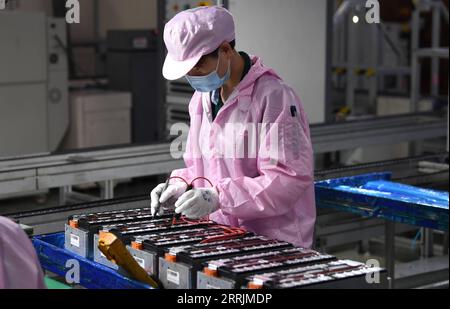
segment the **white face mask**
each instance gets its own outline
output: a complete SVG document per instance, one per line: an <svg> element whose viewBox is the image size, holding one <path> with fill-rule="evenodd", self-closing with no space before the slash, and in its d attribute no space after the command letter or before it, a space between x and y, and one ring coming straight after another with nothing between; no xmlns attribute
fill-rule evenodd
<svg viewBox="0 0 450 309"><path fill-rule="evenodd" d="M201 92L210 92L222 87L224 83L228 81L231 75L231 59L229 62L227 71L222 78L218 75L218 70L220 62L220 56L217 64L216 70L205 76L192 76L186 75L185 77L194 90Z"/></svg>

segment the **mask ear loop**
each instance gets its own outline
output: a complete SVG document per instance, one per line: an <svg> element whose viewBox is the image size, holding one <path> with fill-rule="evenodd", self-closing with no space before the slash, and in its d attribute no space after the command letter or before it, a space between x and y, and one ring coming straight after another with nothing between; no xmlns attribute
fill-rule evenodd
<svg viewBox="0 0 450 309"><path fill-rule="evenodd" d="M220 55L218 55L218 62L216 66L215 72L217 73L219 68L220 60Z"/></svg>
<svg viewBox="0 0 450 309"><path fill-rule="evenodd" d="M224 76L221 77L219 76L222 80L228 73L228 72L232 73L230 72L231 68L231 59L229 59L228 64L228 68L224 75ZM220 61L220 55L218 57L218 61L215 72L217 73L218 76L218 74L219 67ZM220 51L218 52L220 53Z"/></svg>

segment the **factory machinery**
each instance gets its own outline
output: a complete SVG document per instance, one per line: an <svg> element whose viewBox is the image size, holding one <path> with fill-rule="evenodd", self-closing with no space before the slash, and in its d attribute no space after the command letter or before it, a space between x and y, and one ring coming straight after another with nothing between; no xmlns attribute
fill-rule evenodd
<svg viewBox="0 0 450 309"><path fill-rule="evenodd" d="M405 188L388 182L394 182L447 191L448 184L448 153L443 153L326 170L316 172L316 179L318 215L316 227L315 249L321 252L333 252L334 247L355 243L366 244L382 235L387 235L381 242L385 246L387 277L394 277L398 287L422 286L431 282L439 281L448 282L448 194L438 195L442 204L432 207L419 201L395 201L378 196L370 196L363 191L351 192L359 188L375 188L380 182L397 191ZM210 222L193 223L181 220L174 226L168 218L153 220L148 210L135 211L149 207L149 196L140 196L88 202L46 209L7 214L5 215L34 228L35 244L47 270L57 273L65 267L55 262L82 257L93 273L102 272L97 276L104 276L104 270L112 277L122 273L122 269L107 259L104 253L93 244L99 242L100 234L112 232L126 245L138 264L150 274L156 275L162 266L189 277L200 275L203 285L205 261L228 260L230 256L215 255L200 262L189 257L189 252L174 250L169 248L184 246L206 249L202 243L208 238L238 232L238 238L224 240L229 242L246 237L259 237L231 229L231 232ZM396 249L399 254L403 245L410 246L408 240L399 236L405 233L417 233L419 230L422 236L418 243L422 252L418 263L425 263L428 267L407 263L403 265L395 265ZM116 218L108 217L108 213L104 213L90 224L86 213L108 212ZM89 281L84 286L102 288L106 287ZM217 278L213 276L204 284L214 286ZM348 186L343 190L339 188L342 183L329 179L341 179ZM194 286L195 281L191 278L183 284ZM196 271L190 270L191 262L196 265ZM63 257L54 258L55 251L60 253ZM282 248L275 247L268 251L277 251ZM408 193L412 196L418 191L413 190ZM110 288L130 287L114 285ZM237 286L227 281L228 287ZM170 285L172 281L166 279L166 285ZM217 274L222 277L221 267ZM270 241L265 239L252 239L260 241ZM61 231L66 231L66 240ZM396 285L391 281L391 288ZM443 256L439 253L442 248Z"/></svg>
<svg viewBox="0 0 450 309"><path fill-rule="evenodd" d="M148 196L127 199L104 201L90 207L113 205L119 209L115 211L74 214L65 219L65 233L37 236L33 240L43 268L64 277L68 260L76 260L84 265L85 272L78 283L86 287L117 288L117 282L123 280L131 287L147 287L177 289L273 289L308 288L381 288L394 287L395 275L394 266L395 251L388 251L387 269L383 269L372 260L366 264L349 260L341 260L332 255L309 249L297 247L287 242L268 238L240 228L221 225L206 219L192 220L169 213L160 217L153 217L150 209L145 207L148 203ZM366 217L383 219L387 222L386 237L389 246L395 247L389 237L394 235L390 229L399 223L448 233L448 193L405 185L392 181L392 173L371 173L316 182L316 197L318 208L332 208ZM439 163L418 164L427 170ZM135 286L133 278L146 284L142 286ZM129 208L132 204L141 208ZM447 281L448 285L448 261L447 257ZM114 280L107 276L117 276Z"/></svg>
<svg viewBox="0 0 450 309"><path fill-rule="evenodd" d="M303 248L296 247L289 243L260 236L242 229L220 225L208 220L189 220L185 218L176 218L172 213L154 219L149 208L131 209L69 216L65 225L65 233L34 237L34 243L44 269L64 275L64 264L68 259L77 260L95 271L91 273L87 271L80 278L82 287L115 287L122 284L117 282L122 280L136 287L146 287L130 280L130 272L124 270L133 268L130 264L136 263L152 280L150 286L172 289L271 289L310 288L385 288L389 285L386 270L373 265L368 265L348 260L339 260L334 256ZM104 245L111 236L128 249L111 253L112 249ZM110 201L125 208L130 201ZM115 286L107 285L112 281L108 276L116 276ZM134 259L125 263L127 255L131 255ZM148 202L145 198L139 202Z"/></svg>

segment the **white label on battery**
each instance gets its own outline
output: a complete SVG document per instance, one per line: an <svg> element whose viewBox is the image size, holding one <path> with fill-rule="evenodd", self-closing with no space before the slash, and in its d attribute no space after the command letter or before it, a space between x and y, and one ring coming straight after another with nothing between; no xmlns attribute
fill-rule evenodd
<svg viewBox="0 0 450 309"><path fill-rule="evenodd" d="M70 244L75 247L80 248L80 237L76 235L72 234L70 236Z"/></svg>
<svg viewBox="0 0 450 309"><path fill-rule="evenodd" d="M177 285L181 284L180 283L180 275L179 273L169 269L167 271L167 279L168 281L173 283Z"/></svg>
<svg viewBox="0 0 450 309"><path fill-rule="evenodd" d="M140 266L144 269L145 269L145 260L141 258L134 256L134 258Z"/></svg>

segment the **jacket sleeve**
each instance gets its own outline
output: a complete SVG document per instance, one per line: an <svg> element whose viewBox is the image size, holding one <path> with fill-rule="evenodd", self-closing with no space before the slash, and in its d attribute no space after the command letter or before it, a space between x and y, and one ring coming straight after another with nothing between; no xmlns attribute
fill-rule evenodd
<svg viewBox="0 0 450 309"><path fill-rule="evenodd" d="M0 289L45 289L44 277L35 249L27 236L18 225L3 217L0 217Z"/></svg>
<svg viewBox="0 0 450 309"><path fill-rule="evenodd" d="M263 98L263 124L270 124L270 134L260 135L257 156L259 176L255 178L244 177L238 178L227 178L220 181L216 187L219 192L221 209L224 214L236 217L243 220L254 220L269 217L281 216L289 212L302 197L304 191L314 183L314 161L308 121L299 99L290 87L282 85ZM270 148L270 144L276 143L277 138L279 144ZM264 149L270 149L270 156L265 155L268 151Z"/></svg>

